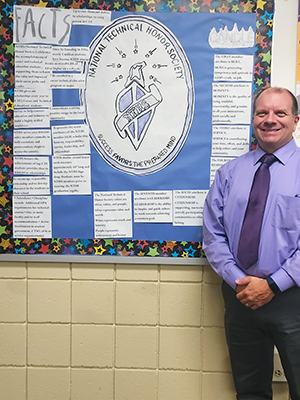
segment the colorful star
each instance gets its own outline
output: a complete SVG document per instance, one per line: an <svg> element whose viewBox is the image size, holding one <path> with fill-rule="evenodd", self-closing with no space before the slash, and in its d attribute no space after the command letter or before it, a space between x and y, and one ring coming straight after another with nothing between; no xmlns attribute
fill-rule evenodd
<svg viewBox="0 0 300 400"><path fill-rule="evenodd" d="M273 16L273 14L267 12L265 12L264 16L263 14L261 18L262 18L265 24L267 24L268 21L272 20Z"/></svg>
<svg viewBox="0 0 300 400"><path fill-rule="evenodd" d="M6 248L10 246L10 239L4 239L2 238L0 245L4 250L8 249Z"/></svg>
<svg viewBox="0 0 300 400"><path fill-rule="evenodd" d="M22 245L24 243L25 244L29 247L33 242L34 244L34 240L30 238L25 238L27 239L22 240Z"/></svg>
<svg viewBox="0 0 300 400"><path fill-rule="evenodd" d="M45 245L42 243L40 248L39 251L40 252L44 254L47 254L49 251L49 244Z"/></svg>
<svg viewBox="0 0 300 400"><path fill-rule="evenodd" d="M174 247L178 244L177 243L176 241L166 241L166 244L171 251L173 251Z"/></svg>
<svg viewBox="0 0 300 400"><path fill-rule="evenodd" d="M13 161L14 160L10 157L4 157L4 161L3 165L7 165L10 169L11 168Z"/></svg>
<svg viewBox="0 0 300 400"><path fill-rule="evenodd" d="M4 103L7 111L9 110L13 110L14 108L14 103L10 100L12 99L8 99L8 101Z"/></svg>
<svg viewBox="0 0 300 400"><path fill-rule="evenodd" d="M262 0L258 0L257 3L257 10L259 9L264 10L264 6L266 3L266 1Z"/></svg>
<svg viewBox="0 0 300 400"><path fill-rule="evenodd" d="M244 6L244 12L247 13L247 12L250 13L252 12L252 9L256 6L249 1L247 1L247 2Z"/></svg>
<svg viewBox="0 0 300 400"><path fill-rule="evenodd" d="M269 64L270 64L271 58L271 54L269 50L268 52L263 54L263 61L268 63Z"/></svg>
<svg viewBox="0 0 300 400"><path fill-rule="evenodd" d="M3 67L5 67L6 62L7 64L8 59L4 57L4 54L1 54L0 57L0 65Z"/></svg>
<svg viewBox="0 0 300 400"><path fill-rule="evenodd" d="M137 244L137 247L141 247L142 249L143 250L145 246L147 246L149 243L145 241L139 240Z"/></svg>
<svg viewBox="0 0 300 400"><path fill-rule="evenodd" d="M35 5L38 7L46 7L48 3L47 1L45 2L44 2L41 0L40 0L38 4Z"/></svg>
<svg viewBox="0 0 300 400"><path fill-rule="evenodd" d="M260 44L262 49L267 48L268 47L268 43L266 42L261 42L261 44Z"/></svg>
<svg viewBox="0 0 300 400"><path fill-rule="evenodd" d="M4 194L1 198L0 196L0 203L4 208L8 202L7 198L6 198Z"/></svg>
<svg viewBox="0 0 300 400"><path fill-rule="evenodd" d="M4 219L8 224L9 226L12 222L12 215L8 213L7 214Z"/></svg>
<svg viewBox="0 0 300 400"><path fill-rule="evenodd" d="M265 36L261 35L261 33L257 33L256 36L256 43L259 44L265 39Z"/></svg>
<svg viewBox="0 0 300 400"><path fill-rule="evenodd" d="M96 247L94 247L95 251L95 255L101 255L106 251L102 246L101 244L100 246Z"/></svg>
<svg viewBox="0 0 300 400"><path fill-rule="evenodd" d="M12 42L11 44L6 46L6 53L9 54L13 55L14 53L14 46Z"/></svg>
<svg viewBox="0 0 300 400"><path fill-rule="evenodd" d="M127 256L131 253L128 251L127 252L125 248L121 251L119 251L119 254L123 256Z"/></svg>
<svg viewBox="0 0 300 400"><path fill-rule="evenodd" d="M75 245L76 249L78 249L78 250L83 248L82 242L81 244L80 242Z"/></svg>
<svg viewBox="0 0 300 400"><path fill-rule="evenodd" d="M6 226L4 226L0 225L0 236L3 236L1 235L6 234Z"/></svg>
<svg viewBox="0 0 300 400"><path fill-rule="evenodd" d="M186 251L188 255L189 256L194 257L194 255L196 251L195 248L194 250L190 244L189 248L186 249Z"/></svg>
<svg viewBox="0 0 300 400"><path fill-rule="evenodd" d="M147 255L153 257L160 255L159 254L156 248L149 248L149 253L148 251Z"/></svg>
<svg viewBox="0 0 300 400"><path fill-rule="evenodd" d="M74 0L73 1L71 5L71 8L76 9L80 9L80 5L79 2L77 2Z"/></svg>

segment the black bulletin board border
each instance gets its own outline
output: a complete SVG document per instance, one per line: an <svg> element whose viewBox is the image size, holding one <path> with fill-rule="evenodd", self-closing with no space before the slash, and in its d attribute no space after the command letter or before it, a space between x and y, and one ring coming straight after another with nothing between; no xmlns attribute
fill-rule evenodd
<svg viewBox="0 0 300 400"><path fill-rule="evenodd" d="M188 258L193 259L205 258L201 242L192 242L98 239L55 238L47 239L22 239L12 238L13 153L13 123L14 101L14 48L12 35L13 31L13 1L1 1L0 6L1 15L0 32L1 45L0 52L0 177L0 254L55 255L95 255L104 256L151 257L165 257L171 260ZM256 44L254 70L253 95L262 89L270 86L271 60L271 51L273 30L274 0L267 1L183 0L80 0L45 1L25 0L27 1L17 0L14 5L27 5L45 7L76 8L131 12L185 12L196 13L200 12L227 13L256 13ZM255 138L252 136L252 149L256 146ZM54 261L59 261L57 256Z"/></svg>

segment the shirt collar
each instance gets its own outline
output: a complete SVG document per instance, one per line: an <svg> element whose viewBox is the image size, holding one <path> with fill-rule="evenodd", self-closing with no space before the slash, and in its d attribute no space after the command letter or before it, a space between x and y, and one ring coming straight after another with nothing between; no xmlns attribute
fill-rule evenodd
<svg viewBox="0 0 300 400"><path fill-rule="evenodd" d="M290 156L294 153L297 148L297 146L293 138L290 142L289 142L284 146L275 151L274 154L277 158L282 164L286 164L286 163ZM254 156L254 165L258 162L265 153L265 151L261 149L258 144L256 150L252 153L254 153L253 158Z"/></svg>

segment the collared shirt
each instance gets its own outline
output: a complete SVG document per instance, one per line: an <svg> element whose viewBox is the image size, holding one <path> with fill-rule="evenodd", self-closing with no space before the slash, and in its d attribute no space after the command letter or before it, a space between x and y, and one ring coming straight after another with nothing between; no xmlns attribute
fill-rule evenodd
<svg viewBox="0 0 300 400"><path fill-rule="evenodd" d="M233 160L224 165L217 171L214 182L209 192L204 205L203 248L210 264L215 270L232 288L236 287L235 280L240 279L248 275L264 278L271 276L282 292L295 285L300 286L300 149L293 140L278 150L273 154L279 159L270 166L270 186L262 224L259 249L258 261L245 271L237 257L237 252L240 233L255 172L260 165L260 159L265 152L259 147L255 150Z"/></svg>

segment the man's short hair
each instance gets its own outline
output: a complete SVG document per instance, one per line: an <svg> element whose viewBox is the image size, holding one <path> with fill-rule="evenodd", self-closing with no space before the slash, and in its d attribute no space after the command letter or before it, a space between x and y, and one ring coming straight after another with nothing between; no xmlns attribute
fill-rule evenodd
<svg viewBox="0 0 300 400"><path fill-rule="evenodd" d="M269 87L269 88L261 90L255 97L253 103L253 116L255 112L257 100L263 92L267 90L271 90L277 93L281 93L285 92L289 94L292 100L292 114L293 116L297 116L299 114L298 111L298 103L297 99L291 91L285 88L277 87Z"/></svg>

